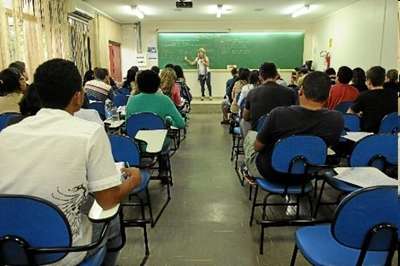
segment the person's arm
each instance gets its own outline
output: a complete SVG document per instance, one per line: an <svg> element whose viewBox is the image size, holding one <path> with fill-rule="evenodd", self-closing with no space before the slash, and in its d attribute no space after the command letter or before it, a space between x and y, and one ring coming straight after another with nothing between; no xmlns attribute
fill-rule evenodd
<svg viewBox="0 0 400 266"><path fill-rule="evenodd" d="M243 110L243 119L246 121L251 121L251 115L250 108L252 96L253 93L251 93L255 90L250 91L247 95L246 99L245 108Z"/></svg>
<svg viewBox="0 0 400 266"><path fill-rule="evenodd" d="M197 63L198 59L197 56L194 61L189 60L187 56L186 55L184 59L188 64L193 65L195 65Z"/></svg>
<svg viewBox="0 0 400 266"><path fill-rule="evenodd" d="M209 67L209 61L208 57L205 57L203 60L203 64L207 67Z"/></svg>
<svg viewBox="0 0 400 266"><path fill-rule="evenodd" d="M271 140L272 131L274 126L273 118L275 117L275 112L273 111L264 119L266 119L265 123L265 127L257 134L256 140L254 144L255 151L260 152L265 148L267 142Z"/></svg>
<svg viewBox="0 0 400 266"><path fill-rule="evenodd" d="M177 109L175 105L169 97L167 97L168 101L166 104L165 108L167 108L166 113L172 120L172 125L178 128L184 128L185 126L185 122L182 116Z"/></svg>
<svg viewBox="0 0 400 266"><path fill-rule="evenodd" d="M257 138L255 141L254 145L255 151L259 152L263 150L265 148L265 144L264 144Z"/></svg>
<svg viewBox="0 0 400 266"><path fill-rule="evenodd" d="M364 96L362 93L356 100L352 106L351 106L347 112L347 113L351 114L355 114L360 116L363 109L364 109L363 105L364 101Z"/></svg>

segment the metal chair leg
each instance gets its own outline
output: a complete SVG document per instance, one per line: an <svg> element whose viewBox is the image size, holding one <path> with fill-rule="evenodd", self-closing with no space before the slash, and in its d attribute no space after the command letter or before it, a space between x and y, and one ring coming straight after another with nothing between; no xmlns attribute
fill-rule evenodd
<svg viewBox="0 0 400 266"><path fill-rule="evenodd" d="M296 219L299 219L300 209L300 199L299 195L296 195Z"/></svg>
<svg viewBox="0 0 400 266"><path fill-rule="evenodd" d="M258 184L255 189L255 191L254 195L252 208L251 213L249 224L251 227L253 222L254 216L254 215L256 204L257 197L258 191Z"/></svg>
<svg viewBox="0 0 400 266"><path fill-rule="evenodd" d="M265 228L264 225L261 225L261 230L260 241L259 252L262 256L263 255L264 241Z"/></svg>
<svg viewBox="0 0 400 266"><path fill-rule="evenodd" d="M316 218L317 216L321 201L324 188L326 181L324 180L321 186L320 192L318 196L318 197L312 218Z"/></svg>
<svg viewBox="0 0 400 266"><path fill-rule="evenodd" d="M155 224L154 223L152 208L151 202L150 195L148 188L147 187L145 191L147 199L147 204L148 206L150 219L151 223L151 227L154 227Z"/></svg>
<svg viewBox="0 0 400 266"><path fill-rule="evenodd" d="M297 255L298 248L296 244L295 244L291 260L290 265L291 266L295 266L295 263Z"/></svg>

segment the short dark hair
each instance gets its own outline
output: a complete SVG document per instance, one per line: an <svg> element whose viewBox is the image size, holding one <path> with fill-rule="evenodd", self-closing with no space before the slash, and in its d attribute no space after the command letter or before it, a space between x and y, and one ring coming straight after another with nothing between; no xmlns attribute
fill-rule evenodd
<svg viewBox="0 0 400 266"><path fill-rule="evenodd" d="M355 85L364 85L365 87L366 76L365 72L362 68L358 67L354 69L353 70L353 74L352 83Z"/></svg>
<svg viewBox="0 0 400 266"><path fill-rule="evenodd" d="M250 70L247 68L242 68L240 72L239 70L239 75L238 80L243 80L247 82L249 78L250 74Z"/></svg>
<svg viewBox="0 0 400 266"><path fill-rule="evenodd" d="M260 82L259 77L259 72L258 70L255 70L251 71L249 78L249 83L255 85L259 83Z"/></svg>
<svg viewBox="0 0 400 266"><path fill-rule="evenodd" d="M390 82L397 82L399 78L399 74L398 70L394 69L390 69L392 70L388 70L387 74L387 78L388 78Z"/></svg>
<svg viewBox="0 0 400 266"><path fill-rule="evenodd" d="M234 66L231 70L231 75L233 76L238 74L238 69L235 67Z"/></svg>
<svg viewBox="0 0 400 266"><path fill-rule="evenodd" d="M339 82L343 84L347 84L351 81L353 76L353 72L350 68L346 66L341 66L343 67L340 67L337 74L338 80Z"/></svg>
<svg viewBox="0 0 400 266"><path fill-rule="evenodd" d="M276 78L276 77L278 74L276 66L274 63L266 62L261 65L259 70L260 74L260 76L264 79L272 78Z"/></svg>
<svg viewBox="0 0 400 266"><path fill-rule="evenodd" d="M83 80L83 84L84 86L87 82L95 79L94 75L94 71L93 70L89 70L85 72Z"/></svg>
<svg viewBox="0 0 400 266"><path fill-rule="evenodd" d="M136 76L139 71L139 68L136 66L132 66L127 72L126 80L124 81L123 86L124 87L126 87L131 84L130 83L135 81L136 80Z"/></svg>
<svg viewBox="0 0 400 266"><path fill-rule="evenodd" d="M331 68L327 68L325 71L326 74L330 76L332 75L336 75L336 72L334 68L330 67Z"/></svg>
<svg viewBox="0 0 400 266"><path fill-rule="evenodd" d="M104 80L109 74L108 70L104 68L95 68L94 73L95 78L99 80Z"/></svg>
<svg viewBox="0 0 400 266"><path fill-rule="evenodd" d="M159 89L160 83L160 77L154 71L150 70L145 70L138 73L136 83L137 81L138 88L140 92L149 93L155 93Z"/></svg>
<svg viewBox="0 0 400 266"><path fill-rule="evenodd" d="M9 68L14 68L18 69L18 70L22 75L26 70L26 66L24 62L20 61L14 61L16 62L12 62L9 66Z"/></svg>
<svg viewBox="0 0 400 266"><path fill-rule="evenodd" d="M384 68L380 66L374 66L367 71L367 75L366 76L367 80L369 80L374 87L383 86L385 79L386 72Z"/></svg>
<svg viewBox="0 0 400 266"><path fill-rule="evenodd" d="M34 81L33 83L36 88L44 108L65 109L69 104L75 93L82 90L82 79L78 69L73 62L63 59L52 59L40 65L37 69L34 75Z"/></svg>
<svg viewBox="0 0 400 266"><path fill-rule="evenodd" d="M304 94L306 98L316 102L323 102L327 100L329 95L331 84L329 77L326 73L319 71L315 71L305 76L304 80L303 81L303 88Z"/></svg>
<svg viewBox="0 0 400 266"><path fill-rule="evenodd" d="M160 72L160 68L157 66L152 66L151 69L153 71L157 74L161 73Z"/></svg>
<svg viewBox="0 0 400 266"><path fill-rule="evenodd" d="M172 68L173 70L174 66L174 65L170 63L168 64L167 65L166 63L165 68Z"/></svg>
<svg viewBox="0 0 400 266"><path fill-rule="evenodd" d="M185 78L184 75L184 73L182 67L179 65L174 65L173 69L174 69L178 80L180 78Z"/></svg>
<svg viewBox="0 0 400 266"><path fill-rule="evenodd" d="M20 86L19 79L20 79L22 75L20 71L18 69L14 68L10 68L4 69L4 70L0 72L0 96L4 96L11 93L20 91Z"/></svg>
<svg viewBox="0 0 400 266"><path fill-rule="evenodd" d="M21 100L19 104L20 109L20 113L24 116L29 116L36 115L36 114L42 107L42 105L37 89L33 83L32 85L28 87L27 91Z"/></svg>

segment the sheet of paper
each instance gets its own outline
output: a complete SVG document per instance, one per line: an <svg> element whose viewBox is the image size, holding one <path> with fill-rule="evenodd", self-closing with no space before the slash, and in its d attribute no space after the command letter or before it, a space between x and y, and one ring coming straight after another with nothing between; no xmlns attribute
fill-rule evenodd
<svg viewBox="0 0 400 266"><path fill-rule="evenodd" d="M397 180L389 177L378 169L374 167L339 167L334 169L338 174L333 178L361 187L368 187L382 185L397 185Z"/></svg>
<svg viewBox="0 0 400 266"><path fill-rule="evenodd" d="M357 142L363 138L370 135L373 135L373 133L367 132L347 132L346 135L345 135L341 137L352 141Z"/></svg>

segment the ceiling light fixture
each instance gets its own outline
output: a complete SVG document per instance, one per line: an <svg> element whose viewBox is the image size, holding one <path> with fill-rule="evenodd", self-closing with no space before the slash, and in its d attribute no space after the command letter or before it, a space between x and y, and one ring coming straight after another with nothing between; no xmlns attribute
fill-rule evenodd
<svg viewBox="0 0 400 266"><path fill-rule="evenodd" d="M217 18L220 18L222 15L223 10L223 6L224 5L221 4L217 5L217 13L216 14Z"/></svg>
<svg viewBox="0 0 400 266"><path fill-rule="evenodd" d="M144 14L137 5L134 5L131 7L134 15L140 19L143 19L144 18Z"/></svg>
<svg viewBox="0 0 400 266"><path fill-rule="evenodd" d="M307 4L293 12L291 16L293 17L291 18L295 18L306 14L310 12L311 10L311 6L308 4Z"/></svg>

